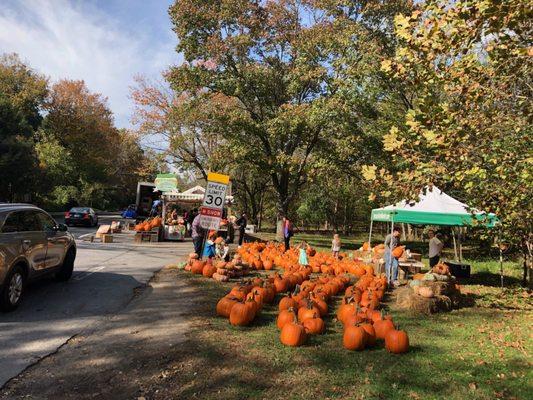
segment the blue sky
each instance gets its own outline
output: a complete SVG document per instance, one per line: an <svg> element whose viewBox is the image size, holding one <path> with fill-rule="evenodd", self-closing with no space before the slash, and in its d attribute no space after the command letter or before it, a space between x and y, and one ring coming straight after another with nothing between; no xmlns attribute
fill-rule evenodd
<svg viewBox="0 0 533 400"><path fill-rule="evenodd" d="M180 63L180 58L175 51L177 40L172 30L167 11L173 0L1 0L0 15L0 53L15 52L36 70L50 77L52 82L62 78L85 80L90 90L101 93L107 97L118 127L129 127L133 107L128 95L134 76L141 74L153 79L160 79L160 73L170 65Z"/></svg>

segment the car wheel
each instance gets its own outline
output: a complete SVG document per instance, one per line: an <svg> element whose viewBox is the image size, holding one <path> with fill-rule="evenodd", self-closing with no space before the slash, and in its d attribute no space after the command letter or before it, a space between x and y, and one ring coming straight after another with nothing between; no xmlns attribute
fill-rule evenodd
<svg viewBox="0 0 533 400"><path fill-rule="evenodd" d="M11 311L17 308L21 301L24 293L25 283L25 277L23 269L21 266L17 265L10 271L6 277L5 284L4 288L0 294L0 308L4 311Z"/></svg>
<svg viewBox="0 0 533 400"><path fill-rule="evenodd" d="M74 264L75 258L75 254L74 250L69 250L65 256L63 263L58 271L55 276L56 280L61 281L68 281L71 277L73 273Z"/></svg>

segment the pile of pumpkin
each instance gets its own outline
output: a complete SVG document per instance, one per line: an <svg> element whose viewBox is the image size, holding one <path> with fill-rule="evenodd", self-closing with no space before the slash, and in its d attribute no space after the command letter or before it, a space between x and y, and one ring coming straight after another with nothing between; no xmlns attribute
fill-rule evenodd
<svg viewBox="0 0 533 400"><path fill-rule="evenodd" d="M279 312L276 323L280 331L280 340L282 344L293 347L303 345L309 335L322 334L325 330L325 323L323 319L328 313L328 302L334 296L344 289L350 281L349 277L345 275L341 276L324 276L314 279L306 279L297 288L295 292L284 297L280 301L278 306Z"/></svg>
<svg viewBox="0 0 533 400"><path fill-rule="evenodd" d="M136 232L149 231L150 231L155 228L158 227L162 226L162 218L157 216L151 219L147 219L140 223L135 225L134 229Z"/></svg>
<svg viewBox="0 0 533 400"><path fill-rule="evenodd" d="M285 253L282 246L271 243L248 243L239 250L239 255L255 269L271 269L270 263L285 270L282 276L277 273L266 279L257 278L253 281L236 286L217 303L217 314L226 317L232 325L243 326L250 324L265 304L272 304L276 294L290 292L280 300L278 307L279 311L276 323L280 331L280 342L288 346L298 346L303 345L309 335L320 334L326 330L323 318L328 312L328 302L344 289L344 296L336 317L344 325L343 342L345 348L351 350L360 350L375 345L378 340L384 340L386 349L392 353L403 353L409 349L409 340L406 332L395 328L392 317L383 315L378 309L387 287L385 276L375 277L373 267L345 257L339 260L334 258L329 254L308 250L310 265L305 267L298 264L298 250L291 249ZM348 287L350 280L347 272L360 277L354 285ZM319 273L318 277L311 279L311 273Z"/></svg>
<svg viewBox="0 0 533 400"><path fill-rule="evenodd" d="M194 274L202 275L207 278L212 278L217 281L222 282L226 282L231 278L239 278L249 274L248 266L242 263L239 255L235 255L232 261L227 262L223 261L216 261L212 259L203 260L199 260L197 253L190 253L189 258L183 269Z"/></svg>
<svg viewBox="0 0 533 400"><path fill-rule="evenodd" d="M376 277L369 274L363 276L353 285L346 288L344 297L340 306L337 311L337 320L343 324L343 345L346 349L359 351L375 345L378 340L384 340L387 351L397 354L408 352L409 347L409 340L406 332L395 328L391 315L386 315L377 310L387 288L385 276Z"/></svg>

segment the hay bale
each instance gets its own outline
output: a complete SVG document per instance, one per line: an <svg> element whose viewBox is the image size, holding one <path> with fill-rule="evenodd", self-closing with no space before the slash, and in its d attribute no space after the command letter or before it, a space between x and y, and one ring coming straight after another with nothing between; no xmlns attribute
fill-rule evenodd
<svg viewBox="0 0 533 400"><path fill-rule="evenodd" d="M448 296L453 294L457 292L457 290L455 286L455 282L449 281L450 282L434 281L421 281L421 286L427 287L431 288L436 296L444 295Z"/></svg>
<svg viewBox="0 0 533 400"><path fill-rule="evenodd" d="M414 293L412 289L408 287L397 289L396 294L396 302L398 307L418 313L427 315L439 312L443 312L450 311L453 307L453 303L449 296L437 295L431 298L426 298Z"/></svg>

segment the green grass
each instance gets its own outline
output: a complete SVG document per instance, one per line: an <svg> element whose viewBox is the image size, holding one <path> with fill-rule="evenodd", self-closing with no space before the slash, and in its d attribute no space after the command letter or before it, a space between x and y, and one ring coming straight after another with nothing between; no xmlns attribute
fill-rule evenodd
<svg viewBox="0 0 533 400"><path fill-rule="evenodd" d="M158 394L162 397L214 399L481 399L531 399L533 376L531 353L533 345L531 340L532 306L528 292L517 290L507 295L516 303L514 307L502 308L476 298L476 306L430 316L419 316L395 309L392 303L388 304L396 322L409 333L411 344L410 352L403 355L391 355L380 346L361 352L350 352L342 348L341 326L333 318L339 299L330 303L330 313L326 319L327 331L324 335L312 337L302 348L287 348L280 344L278 331L275 325L277 310L275 305L266 307L250 327L234 329L225 318L217 318L214 313L216 302L232 287L193 276L185 272L178 272L178 279L186 279L191 286L201 289L202 295L196 298L196 307L190 311L196 322L182 357L176 361L176 374L170 380L174 383ZM484 295L492 300L502 297L498 288L497 292ZM466 285L462 287L469 290L477 285Z"/></svg>

